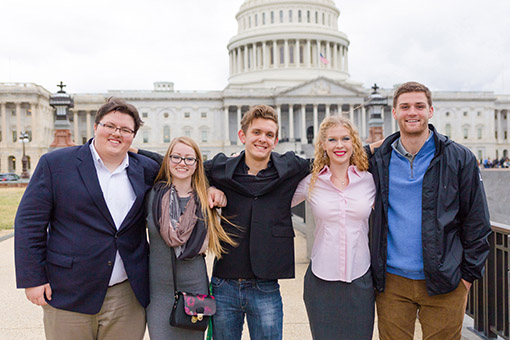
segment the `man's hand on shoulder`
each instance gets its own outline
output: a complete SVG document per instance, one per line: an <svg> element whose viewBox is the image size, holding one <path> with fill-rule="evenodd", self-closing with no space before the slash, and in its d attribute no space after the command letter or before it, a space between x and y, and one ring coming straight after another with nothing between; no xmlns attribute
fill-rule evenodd
<svg viewBox="0 0 510 340"><path fill-rule="evenodd" d="M49 283L43 285L34 287L26 288L25 289L25 293L28 300L34 304L40 306L46 305L47 303L45 299L45 295L47 299L47 300L51 300L52 292L51 288Z"/></svg>
<svg viewBox="0 0 510 340"><path fill-rule="evenodd" d="M227 204L227 199L224 193L220 190L212 186L210 187L209 187L207 191L208 195L208 203L210 208L217 207L222 208L226 206Z"/></svg>

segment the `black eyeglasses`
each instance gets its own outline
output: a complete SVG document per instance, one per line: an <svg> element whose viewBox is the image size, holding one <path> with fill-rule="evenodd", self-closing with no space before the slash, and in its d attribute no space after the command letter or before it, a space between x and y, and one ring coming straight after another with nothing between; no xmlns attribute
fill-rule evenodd
<svg viewBox="0 0 510 340"><path fill-rule="evenodd" d="M112 134L119 130L119 133L123 136L130 136L134 134L135 132L132 130L128 128L124 127L118 127L110 123L103 123L99 122L98 125L102 126L107 132Z"/></svg>
<svg viewBox="0 0 510 340"><path fill-rule="evenodd" d="M177 155L171 155L169 156L172 163L177 164L181 163L181 161L184 161L185 164L189 166L194 165L197 161L197 159L193 157L184 157Z"/></svg>

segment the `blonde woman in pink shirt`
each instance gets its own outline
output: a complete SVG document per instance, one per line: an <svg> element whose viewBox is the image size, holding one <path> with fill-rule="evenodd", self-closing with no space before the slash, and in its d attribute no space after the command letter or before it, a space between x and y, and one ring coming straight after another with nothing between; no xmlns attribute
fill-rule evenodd
<svg viewBox="0 0 510 340"><path fill-rule="evenodd" d="M315 219L315 238L312 250L311 261L304 280L304 298L312 335L314 340L330 339L353 340L372 340L374 317L374 301L375 297L370 269L370 257L368 239L368 220L374 200L376 190L372 176L368 171L368 160L357 131L349 120L338 116L329 116L321 123L315 147L315 158L311 174L301 181L295 193L292 204L296 205L306 199L310 205Z"/></svg>

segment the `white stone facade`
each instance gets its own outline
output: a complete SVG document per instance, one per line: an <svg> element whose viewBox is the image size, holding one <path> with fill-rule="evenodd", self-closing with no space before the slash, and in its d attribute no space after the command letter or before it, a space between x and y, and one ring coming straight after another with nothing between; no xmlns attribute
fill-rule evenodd
<svg viewBox="0 0 510 340"><path fill-rule="evenodd" d="M172 82L155 82L153 91L111 91L93 94L73 94L74 106L69 113L74 143L82 144L92 137L95 113L108 97L114 96L123 98L137 107L145 123L135 138L134 146L164 153L170 140L178 136L190 136L198 142L205 157L210 158L218 152L232 153L242 149L237 137L242 115L251 106L258 104L273 105L279 114L280 127L278 151L294 150L308 156L312 154L313 147L311 143L324 116L340 114L350 118L357 126L363 139L367 139L369 114L365 108L371 90L350 79L348 71L348 51L349 41L346 35L338 30L339 11L331 0L246 0L237 14L238 32L228 43L230 70L228 87L220 91L176 91ZM471 149L478 158L500 158L507 155L510 148L510 95L500 96L490 92L433 92L435 114L431 121L441 132ZM35 84L0 84L0 172L21 172L22 145L16 141L21 131L29 131L32 137L26 148L32 170L53 139L53 110L49 105L50 92ZM388 135L398 129L391 113L392 94L394 89L379 89L381 94L388 97L388 106L383 108L384 134Z"/></svg>

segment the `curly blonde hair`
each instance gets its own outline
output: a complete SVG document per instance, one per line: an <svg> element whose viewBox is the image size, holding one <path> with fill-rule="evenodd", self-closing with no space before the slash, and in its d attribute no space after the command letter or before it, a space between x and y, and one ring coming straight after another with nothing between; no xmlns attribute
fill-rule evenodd
<svg viewBox="0 0 510 340"><path fill-rule="evenodd" d="M315 142L314 160L311 173L311 178L308 193L311 193L320 172L326 165L330 166L330 160L325 151L323 146L327 136L327 131L331 128L338 126L346 127L352 139L353 151L350 161L350 165L355 165L359 171L368 171L368 158L363 146L357 130L350 120L341 116L329 116L322 121L319 128L319 132Z"/></svg>

